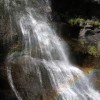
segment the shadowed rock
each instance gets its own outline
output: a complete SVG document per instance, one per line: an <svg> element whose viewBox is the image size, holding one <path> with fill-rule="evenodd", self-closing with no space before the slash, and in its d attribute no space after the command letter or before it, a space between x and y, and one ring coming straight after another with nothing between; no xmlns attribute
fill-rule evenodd
<svg viewBox="0 0 100 100"><path fill-rule="evenodd" d="M13 84L18 92L24 100L51 100L51 98L53 99L56 93L52 86L49 75L48 71L44 66L44 65L41 60L42 59L37 59L27 56L21 56L23 57L18 57L18 59L14 61L13 59L11 62L8 62L8 66L11 67L11 73L13 81Z"/></svg>

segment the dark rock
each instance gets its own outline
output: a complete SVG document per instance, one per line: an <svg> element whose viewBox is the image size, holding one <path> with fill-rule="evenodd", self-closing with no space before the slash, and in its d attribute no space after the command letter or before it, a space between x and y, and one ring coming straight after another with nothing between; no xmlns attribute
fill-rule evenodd
<svg viewBox="0 0 100 100"><path fill-rule="evenodd" d="M100 69L99 68L97 69L92 69L92 74L90 69L90 71L88 71L89 75L89 80L90 78L91 84L92 82L96 90L100 90Z"/></svg>
<svg viewBox="0 0 100 100"><path fill-rule="evenodd" d="M100 27L99 27L97 28L96 28L93 30L95 34L96 33L100 33Z"/></svg>
<svg viewBox="0 0 100 100"><path fill-rule="evenodd" d="M64 0L60 1L56 0L51 0L53 11L54 12L58 13L57 14L56 16L59 16L59 21L66 22L66 19L79 16L86 18L92 18L92 16L97 16L95 17L100 18L100 14L99 9L100 11L100 6L98 2L96 1L95 3L94 0L80 0L82 1L78 0L74 1L75 0ZM56 19L58 17L55 17L55 21Z"/></svg>
<svg viewBox="0 0 100 100"><path fill-rule="evenodd" d="M10 57L12 58L13 56L13 60L9 58L7 65L7 66L12 67L11 71L12 77L14 84L15 88L16 86L16 91L18 91L21 96L24 100L51 100L51 97L53 100L55 93L56 95L56 93L52 86L50 79L48 70L46 69L44 63L40 60L42 59L37 59L27 56L22 56L17 57L17 60L16 57L14 57L14 55ZM8 75L9 77L9 74ZM16 53L15 56L16 54L17 55Z"/></svg>

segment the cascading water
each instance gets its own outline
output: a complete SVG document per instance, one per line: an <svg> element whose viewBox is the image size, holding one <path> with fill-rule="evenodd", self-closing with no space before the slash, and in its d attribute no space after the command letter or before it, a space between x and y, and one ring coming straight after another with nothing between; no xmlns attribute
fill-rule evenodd
<svg viewBox="0 0 100 100"><path fill-rule="evenodd" d="M5 0L5 5L8 10L10 13L9 14L13 22L15 23L19 33L22 37L23 48L21 52L17 53L15 52L8 56L7 59L7 73L9 82L13 91L18 99L19 100L99 100L100 96L98 92L94 90L89 81L82 71L76 67L71 65L70 61L69 63L67 52L65 52L67 47L63 41L56 35L54 30L52 29L50 24L49 24L47 16L51 10L48 0L37 0L33 2L30 0L21 0L23 1L17 0Z"/></svg>

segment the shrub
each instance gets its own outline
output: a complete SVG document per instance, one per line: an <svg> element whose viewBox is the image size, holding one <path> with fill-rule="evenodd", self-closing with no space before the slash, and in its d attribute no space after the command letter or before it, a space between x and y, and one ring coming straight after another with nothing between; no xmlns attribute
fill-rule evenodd
<svg viewBox="0 0 100 100"><path fill-rule="evenodd" d="M68 23L72 26L76 25L83 26L85 26L83 25L88 23L90 25L96 26L100 26L100 22L98 21L91 20L78 17L79 18L72 18L68 20Z"/></svg>

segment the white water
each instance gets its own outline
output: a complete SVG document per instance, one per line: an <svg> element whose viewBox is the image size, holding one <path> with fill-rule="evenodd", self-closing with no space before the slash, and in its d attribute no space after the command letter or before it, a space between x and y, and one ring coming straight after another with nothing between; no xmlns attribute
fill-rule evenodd
<svg viewBox="0 0 100 100"><path fill-rule="evenodd" d="M93 88L89 82L89 81L82 71L76 67L71 65L71 64L68 59L68 52L65 52L67 47L63 41L59 38L55 32L51 27L48 21L46 15L48 14L41 15L37 9L39 9L31 6L28 0L23 1L25 2L24 11L18 12L14 12L14 16L16 20L15 22L16 22L20 29L22 34L22 40L24 44L24 48L19 57L15 57L14 53L11 54L7 59L7 69L8 79L12 89L18 99L19 100L100 100L100 94L96 91ZM23 71L25 76L24 77L19 75L19 79L21 76L21 82L22 82L21 86L23 86L27 87L25 91L27 94L27 96L22 94L16 87L16 85L14 85L12 70L13 67L16 62L20 64L20 69L21 67ZM43 96L43 98L41 99L36 99L35 96L30 96L29 90L31 90L31 95L39 94L40 93L45 96L48 91L48 87L49 88L48 84L51 85L51 89L55 91L56 95L51 99L46 99L49 97ZM25 80L24 78L31 73L32 75L36 75L39 81L38 87L37 84L35 89L34 82L31 81L35 79L34 78L30 79L28 76L29 82L26 78ZM51 9L47 0L43 6L44 12L45 10L47 14ZM13 3L15 7L15 0L13 0ZM40 0L43 4L44 2L45 1ZM46 76L42 75L47 75L47 78ZM48 82L45 80L49 80Z"/></svg>

